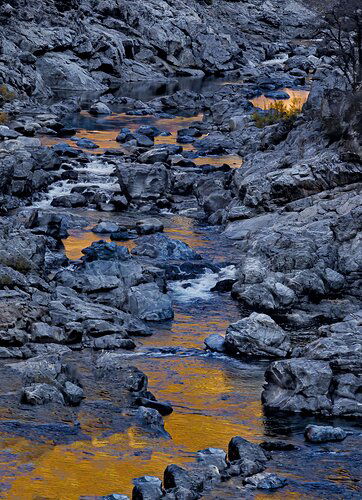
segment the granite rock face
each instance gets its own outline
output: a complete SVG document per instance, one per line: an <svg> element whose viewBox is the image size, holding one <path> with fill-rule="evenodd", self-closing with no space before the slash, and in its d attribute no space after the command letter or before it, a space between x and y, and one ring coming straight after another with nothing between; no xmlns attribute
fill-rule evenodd
<svg viewBox="0 0 362 500"><path fill-rule="evenodd" d="M11 7L1 6L2 58L0 66L0 77L16 89L27 94L48 95L54 89L100 91L116 83L149 79L160 80L177 73L192 76L200 76L240 68L242 64L262 61L266 58L270 40L281 40L277 29L282 23L290 38L307 33L306 26L313 17L312 13L299 2L271 2L267 7L260 1L215 3L211 6L197 0L176 3L169 0L155 1L106 0L101 2L89 0L76 0L71 2L45 1L33 2L14 0ZM6 71L10 61L12 72Z"/></svg>
<svg viewBox="0 0 362 500"><path fill-rule="evenodd" d="M290 348L290 342L285 331L280 327L268 316L264 314L253 313L247 318L245 318L229 326L226 332L225 345L226 350L240 356L248 358L281 358L286 356Z"/></svg>
<svg viewBox="0 0 362 500"><path fill-rule="evenodd" d="M361 387L362 387L360 350L362 342L362 331L359 313L345 317L345 321L326 327L320 328L319 333L330 335L308 343L305 347L296 349L293 358L272 363L265 373L267 383L262 394L262 400L265 407L270 410L279 410L289 412L321 413L325 415L342 416L360 416L362 411Z"/></svg>

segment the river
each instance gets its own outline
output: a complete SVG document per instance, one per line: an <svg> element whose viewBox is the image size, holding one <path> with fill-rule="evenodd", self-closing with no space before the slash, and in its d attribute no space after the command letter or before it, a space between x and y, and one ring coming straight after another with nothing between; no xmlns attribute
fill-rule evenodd
<svg viewBox="0 0 362 500"><path fill-rule="evenodd" d="M301 448L274 458L268 470L275 471L289 478L289 483L283 490L272 494L273 498L358 498L355 479L357 464L353 463L353 450L360 437L358 428L344 422L355 434L345 442L317 448L304 445L303 431L307 423L317 421L312 418L267 416L263 414L260 396L264 380L265 363L249 363L204 351L203 340L211 333L224 333L228 325L240 318L241 311L228 293L213 293L209 291L215 276L211 272L191 281L186 289L176 283L169 288L174 300L175 317L173 321L155 326L153 336L143 339L135 352L125 354L125 362L134 364L148 375L150 389L158 399L170 401L175 411L165 419L165 428L170 437L152 437L137 427L128 428L124 433L101 428L97 419L90 420L87 414L80 411L78 418L81 429L90 439L62 443L0 433L0 489L2 498L28 500L37 498L69 500L113 493L131 494L133 478L148 474L162 477L164 468L171 463L183 464L193 460L196 451L208 447L226 448L231 437L238 434L256 443L270 438L287 440ZM177 130L203 117L178 117L171 120L156 120L152 117L134 117L118 112L108 117L94 118L84 111L72 118L72 125L78 129L77 136L90 138L100 145L97 155L107 149L118 148L115 138L120 127L125 126L134 129L143 124L153 124L172 133L168 142L175 142ZM189 244L208 260L230 263L239 258L232 244L215 228L203 226L192 216L163 214L166 234ZM84 218L87 224L72 230L64 243L64 251L72 260L81 257L81 250L100 238L89 230L100 219L113 218L124 225L138 216L101 213L79 209L71 212ZM78 182L112 187L114 181L106 167L98 169L96 156L94 161L86 165ZM53 196L66 193L74 185L61 180L35 205L39 207L49 207ZM238 498L238 483L235 479L204 498ZM208 163L224 162L238 169L243 161L236 155L231 158L207 158ZM43 137L43 144L50 145L58 141L50 137ZM265 498L260 493L254 498Z"/></svg>

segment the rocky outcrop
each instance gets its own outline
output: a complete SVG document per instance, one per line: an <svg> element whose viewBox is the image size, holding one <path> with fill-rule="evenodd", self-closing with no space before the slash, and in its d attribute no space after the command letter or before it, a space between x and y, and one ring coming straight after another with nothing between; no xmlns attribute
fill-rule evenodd
<svg viewBox="0 0 362 500"><path fill-rule="evenodd" d="M287 360L274 362L267 370L265 375L267 383L261 398L267 409L293 412L321 413L325 415L348 416L360 416L362 411L361 389L362 385L360 356L362 341L362 331L359 314L346 317L345 321L326 328L322 327L319 331L330 335L311 342L304 347L295 350L294 355L301 356Z"/></svg>
<svg viewBox="0 0 362 500"><path fill-rule="evenodd" d="M91 0L79 0L70 2L40 1L35 4L27 1L15 0L10 4L3 4L0 8L2 39L0 73L1 79L16 89L28 94L49 94L51 89L100 90L121 82L152 79L159 80L174 74L198 76L237 69L246 64L252 65L270 57L270 41L279 41L283 44L278 28L283 23L284 35L291 39L299 35L305 35L308 22L314 15L299 2L273 2L267 7L258 0L247 2L216 2L211 5L197 0L175 3L168 0L147 2L123 0L95 2ZM12 70L8 72L10 62Z"/></svg>

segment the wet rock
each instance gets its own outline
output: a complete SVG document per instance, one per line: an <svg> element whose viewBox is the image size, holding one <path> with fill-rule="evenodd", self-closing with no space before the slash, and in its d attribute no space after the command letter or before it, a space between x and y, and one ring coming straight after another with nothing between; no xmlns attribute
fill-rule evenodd
<svg viewBox="0 0 362 500"><path fill-rule="evenodd" d="M22 401L27 404L36 405L42 405L50 403L62 404L63 406L65 403L64 398L61 392L57 388L52 385L44 383L39 383L37 384L33 384L24 388L22 395Z"/></svg>
<svg viewBox="0 0 362 500"><path fill-rule="evenodd" d="M226 471L224 472L223 476L226 480L232 477L248 477L261 472L265 470L265 466L261 462L248 459L244 458L231 462Z"/></svg>
<svg viewBox="0 0 362 500"><path fill-rule="evenodd" d="M0 139L16 139L20 134L14 130L4 125L0 125Z"/></svg>
<svg viewBox="0 0 362 500"><path fill-rule="evenodd" d="M162 497L166 500L195 500L198 498L198 494L187 489L183 487L179 487L175 488L167 489L167 493Z"/></svg>
<svg viewBox="0 0 362 500"><path fill-rule="evenodd" d="M225 348L232 353L245 357L266 358L281 358L286 356L290 348L290 342L285 331L280 327L268 316L264 314L252 313L250 316L230 325L227 330L225 338Z"/></svg>
<svg viewBox="0 0 362 500"><path fill-rule="evenodd" d="M264 93L264 96L268 98L279 100L289 99L290 97L288 93L283 91L269 91Z"/></svg>
<svg viewBox="0 0 362 500"><path fill-rule="evenodd" d="M100 147L93 141L89 139L83 138L80 139L76 141L76 143L79 148L90 149L96 149Z"/></svg>
<svg viewBox="0 0 362 500"><path fill-rule="evenodd" d="M172 239L165 235L160 234L149 236L144 236L136 241L137 247L132 250L132 255L145 256L160 260L168 260L172 259L177 260L197 260L201 259L200 255L198 254L184 242Z"/></svg>
<svg viewBox="0 0 362 500"><path fill-rule="evenodd" d="M128 241L131 237L131 235L127 232L129 231L118 231L110 233L110 239L113 241Z"/></svg>
<svg viewBox="0 0 362 500"><path fill-rule="evenodd" d="M46 323L42 322L35 322L32 326L32 340L36 342L52 342L61 343L67 341L67 336L62 328L54 326L51 326Z"/></svg>
<svg viewBox="0 0 362 500"><path fill-rule="evenodd" d="M305 429L304 434L306 441L313 443L322 443L332 441L342 441L347 437L348 433L339 427L325 426L312 425L308 425Z"/></svg>
<svg viewBox="0 0 362 500"><path fill-rule="evenodd" d="M136 345L132 339L124 338L124 335L116 334L110 335L105 335L94 340L93 345L94 349L99 350L106 349L104 350L123 349L130 350L135 349Z"/></svg>
<svg viewBox="0 0 362 500"><path fill-rule="evenodd" d="M211 486L214 482L218 482L220 478L220 475L217 467L213 465L201 465L199 466L195 465L188 470L175 464L167 466L164 472L164 480L163 482L166 492L175 488L182 488L191 492L195 495L199 495L204 488Z"/></svg>
<svg viewBox="0 0 362 500"><path fill-rule="evenodd" d="M141 154L138 159L142 163L150 164L159 163L165 163L167 160L169 156L169 152L165 149L155 148L156 149L151 149L146 152Z"/></svg>
<svg viewBox="0 0 362 500"><path fill-rule="evenodd" d="M64 395L68 404L72 406L76 406L80 404L82 400L85 396L84 395L83 389L77 385L69 381L66 381L64 385L63 392Z"/></svg>
<svg viewBox="0 0 362 500"><path fill-rule="evenodd" d="M225 353L226 349L225 338L218 334L210 334L204 341L206 347L212 351L218 352L221 353Z"/></svg>
<svg viewBox="0 0 362 500"><path fill-rule="evenodd" d="M230 462L238 460L244 460L244 459L264 465L268 459L264 452L259 445L254 444L239 436L235 436L230 440L228 447L228 458Z"/></svg>
<svg viewBox="0 0 362 500"><path fill-rule="evenodd" d="M89 110L90 113L94 115L110 115L111 113L111 111L109 107L104 103L100 102L95 102L97 103L92 104Z"/></svg>
<svg viewBox="0 0 362 500"><path fill-rule="evenodd" d="M260 447L267 451L291 451L296 450L299 448L298 447L291 443L283 441L265 441L261 443L260 442Z"/></svg>
<svg viewBox="0 0 362 500"><path fill-rule="evenodd" d="M137 133L139 133L148 137L153 138L161 134L161 132L159 128L155 126L145 125L143 125L137 129Z"/></svg>
<svg viewBox="0 0 362 500"><path fill-rule="evenodd" d="M170 414L174 411L172 407L169 403L157 401L152 400L147 398L142 397L137 399L136 398L135 404L139 405L143 407L156 409L160 415L165 416Z"/></svg>
<svg viewBox="0 0 362 500"><path fill-rule="evenodd" d="M146 219L138 221L137 220L136 226L136 230L139 235L146 235L163 231L164 227L163 223L160 220L152 218L148 218L150 219Z"/></svg>
<svg viewBox="0 0 362 500"><path fill-rule="evenodd" d="M82 250L84 257L82 257L83 262L88 263L95 261L126 261L132 257L126 247L120 246L113 242L109 243L102 240L97 242L93 242L91 246L87 248Z"/></svg>
<svg viewBox="0 0 362 500"><path fill-rule="evenodd" d="M105 222L101 222L98 224L93 228L92 227L92 232L99 234L103 234L112 233L118 232L119 228L118 224L112 222L104 221Z"/></svg>
<svg viewBox="0 0 362 500"><path fill-rule="evenodd" d="M121 329L119 325L108 321L102 320L92 319L88 319L83 322L83 327L87 334L93 337L100 337L107 336L120 335L120 331ZM123 337L124 338L125 334L124 332Z"/></svg>
<svg viewBox="0 0 362 500"><path fill-rule="evenodd" d="M81 194L79 193L72 193L74 194L65 195L57 197L52 200L51 205L55 207L60 207L71 208L82 207L86 206L87 202L86 198Z"/></svg>
<svg viewBox="0 0 362 500"><path fill-rule="evenodd" d="M119 389L122 388L135 395L146 394L148 383L147 376L142 371L135 367L125 365L125 359L122 354L107 352L98 357L96 364L97 373L100 378L108 381L112 381L116 383Z"/></svg>
<svg viewBox="0 0 362 500"><path fill-rule="evenodd" d="M136 141L137 146L142 147L148 148L153 146L154 145L154 141L151 137L144 135L140 133L134 133L132 139Z"/></svg>
<svg viewBox="0 0 362 500"><path fill-rule="evenodd" d="M132 500L159 500L163 496L162 487L162 481L158 478L154 476L142 476L144 477L137 478L133 480L134 486L132 493Z"/></svg>
<svg viewBox="0 0 362 500"><path fill-rule="evenodd" d="M146 200L157 199L168 194L169 193L171 182L169 172L164 165L158 164L151 165L149 164L133 164L131 169L128 164L120 164L116 170L121 190L124 192L127 198L134 201L141 200Z"/></svg>
<svg viewBox="0 0 362 500"><path fill-rule="evenodd" d="M244 480L245 484L249 485L258 489L269 490L277 489L282 487L287 484L287 479L272 473L260 473L253 476L249 477Z"/></svg>
<svg viewBox="0 0 362 500"><path fill-rule="evenodd" d="M201 464L210 465L216 466L220 473L227 468L226 458L226 454L224 450L215 448L206 448L208 449L201 450L197 452L197 462Z"/></svg>
<svg viewBox="0 0 362 500"><path fill-rule="evenodd" d="M332 406L329 391L332 378L332 371L328 362L308 360L304 358L291 359L273 362L266 371L265 376L267 383L262 394L262 401L266 409L271 410L279 410L289 412L330 413Z"/></svg>
<svg viewBox="0 0 362 500"><path fill-rule="evenodd" d="M129 312L141 319L148 321L159 321L171 319L173 318L172 302L169 296L166 294L161 293L156 283L149 283L145 284L142 284L135 287L131 287L129 294Z"/></svg>

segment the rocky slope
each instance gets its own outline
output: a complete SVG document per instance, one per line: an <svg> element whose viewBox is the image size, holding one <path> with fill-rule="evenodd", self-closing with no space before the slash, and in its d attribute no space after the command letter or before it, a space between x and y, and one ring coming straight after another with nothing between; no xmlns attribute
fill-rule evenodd
<svg viewBox="0 0 362 500"><path fill-rule="evenodd" d="M171 0L132 1L126 0L66 0L62 1L42 0L36 3L23 0L15 0L8 3L4 0L0 2L1 38L0 79L12 89L30 95L48 95L55 89L79 91L100 91L123 82L151 79L163 79L175 75L185 75L198 76L240 69L253 71L254 65L271 58L280 50L276 42L283 44L295 37L305 37L307 28L314 14L300 2L289 0L264 2L260 0L241 2L218 0L211 2L196 0L182 2Z"/></svg>

